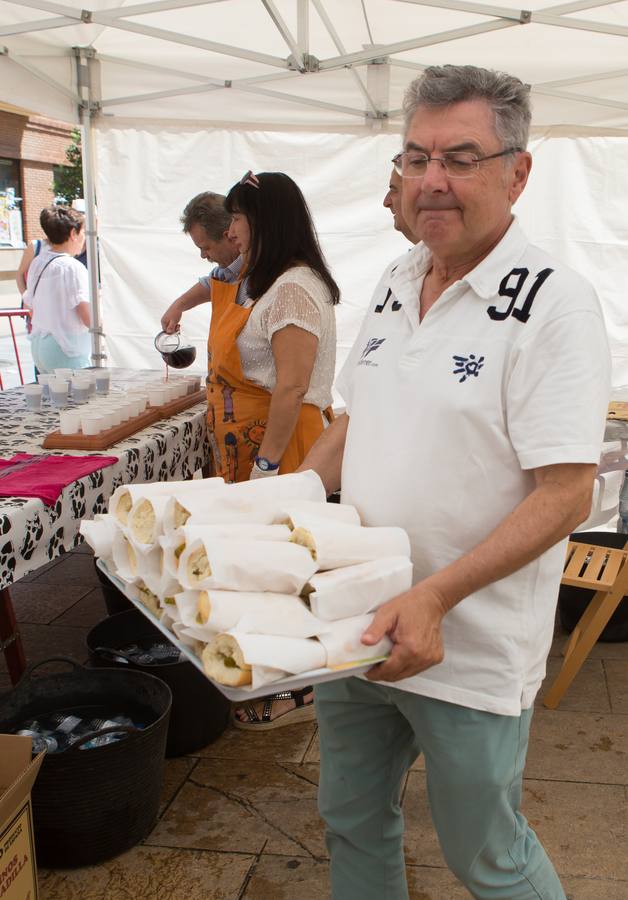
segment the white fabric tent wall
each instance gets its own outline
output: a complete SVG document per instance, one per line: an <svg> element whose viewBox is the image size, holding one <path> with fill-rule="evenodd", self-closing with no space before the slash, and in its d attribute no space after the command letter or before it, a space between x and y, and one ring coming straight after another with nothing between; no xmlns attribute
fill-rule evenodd
<svg viewBox="0 0 628 900"><path fill-rule="evenodd" d="M400 146L400 135L215 129L186 124L145 124L100 120L97 132L97 157L103 316L111 363L118 365L155 365L156 352L151 343L165 307L208 269L188 237L182 234L178 219L186 202L202 190L225 192L247 169L285 171L299 183L312 210L323 249L343 293L337 312L339 365L344 360L384 265L407 248L407 242L393 230L391 214L381 206L390 173L390 159ZM628 139L621 137L557 137L536 138L531 144L534 160L532 176L516 211L530 239L589 278L595 285L602 300L614 357L614 383L628 383L628 318L624 287L628 282L628 226L624 198L628 197ZM185 314L183 331L199 347L197 367L203 369L210 309L204 306Z"/></svg>
<svg viewBox="0 0 628 900"><path fill-rule="evenodd" d="M345 296L339 311L340 359L345 353L382 266L404 246L381 206L392 153L399 145L401 95L409 80L428 64L467 63L508 70L530 84L536 129L534 173L517 209L531 238L587 275L597 286L607 319L614 353L616 383L628 382L628 319L622 294L626 280L628 240L625 215L628 171L628 0L572 0L556 6L552 0L533 0L524 11L517 0L501 0L499 7L479 0L85 0L0 0L0 100L70 121L92 120L98 160L97 185L100 215L104 319L112 360L140 365L152 360L150 344L164 306L204 269L178 225L179 212L192 195L204 189L226 190L247 168L284 170L298 180L313 208L322 243ZM207 330L205 310L190 313L186 326L200 343ZM94 209L88 198L88 224Z"/></svg>

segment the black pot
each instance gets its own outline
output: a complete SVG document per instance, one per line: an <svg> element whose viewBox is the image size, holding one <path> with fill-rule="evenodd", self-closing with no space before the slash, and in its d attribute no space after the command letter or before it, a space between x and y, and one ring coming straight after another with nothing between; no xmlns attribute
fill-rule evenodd
<svg viewBox="0 0 628 900"><path fill-rule="evenodd" d="M167 638L136 608L110 617L92 628L87 635L90 664L94 666L116 666L148 672L166 682L172 691L172 705L166 751L166 756L181 756L206 746L218 738L228 725L231 702L188 660L163 664L143 665L133 662L115 661L115 651L134 643L142 645L152 642L164 642Z"/></svg>
<svg viewBox="0 0 628 900"><path fill-rule="evenodd" d="M129 610L136 609L131 602L104 573L97 565L97 561L94 557L94 568L100 583L108 614L112 615Z"/></svg>
<svg viewBox="0 0 628 900"><path fill-rule="evenodd" d="M558 607L561 624L564 630L571 632L577 624L594 594L594 591L571 586L561 585L558 600ZM598 640L602 642L621 642L628 641L628 594L620 602L600 636ZM628 539L628 535L611 532L583 532L571 535L570 540L579 543L590 543L617 549L623 549Z"/></svg>
<svg viewBox="0 0 628 900"><path fill-rule="evenodd" d="M150 833L157 819L160 799L171 694L165 682L143 672L85 668L69 658L58 657L30 666L16 687L0 701L0 733L13 733L25 720L57 711L109 707L112 714L119 711L146 725L142 730L135 730L117 743L82 751L78 744L61 753L46 755L32 791L33 816L38 864L49 868L86 866L98 863L128 850ZM71 665L72 671L32 678L32 673L40 664L61 660Z"/></svg>

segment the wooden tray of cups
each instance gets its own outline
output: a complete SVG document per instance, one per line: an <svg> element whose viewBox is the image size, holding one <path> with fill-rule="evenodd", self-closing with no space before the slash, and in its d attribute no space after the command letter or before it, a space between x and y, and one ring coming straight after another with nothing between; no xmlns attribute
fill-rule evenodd
<svg viewBox="0 0 628 900"><path fill-rule="evenodd" d="M72 434L64 435L58 430L50 432L43 441L42 448L50 449L105 450L141 430L158 421L175 415L205 400L206 392L204 388L193 393L183 396L158 407L149 407L141 414L95 435Z"/></svg>
<svg viewBox="0 0 628 900"><path fill-rule="evenodd" d="M609 403L607 418L622 421L628 421L628 401L613 401Z"/></svg>

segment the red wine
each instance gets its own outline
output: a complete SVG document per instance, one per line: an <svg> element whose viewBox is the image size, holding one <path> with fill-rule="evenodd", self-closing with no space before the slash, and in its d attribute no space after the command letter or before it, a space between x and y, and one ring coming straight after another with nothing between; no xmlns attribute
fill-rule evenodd
<svg viewBox="0 0 628 900"><path fill-rule="evenodd" d="M167 366L177 369L182 369L188 367L195 361L196 355L196 348L193 346L184 346L169 352L162 352L161 355Z"/></svg>

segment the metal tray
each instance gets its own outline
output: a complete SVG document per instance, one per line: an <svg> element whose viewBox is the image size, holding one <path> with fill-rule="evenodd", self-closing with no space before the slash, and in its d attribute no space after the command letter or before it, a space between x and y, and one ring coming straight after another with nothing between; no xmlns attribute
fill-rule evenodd
<svg viewBox="0 0 628 900"><path fill-rule="evenodd" d="M251 688L233 688L219 683L209 678L207 679L231 701L249 700L285 690L297 690L306 686L358 675L367 671L382 659L375 659L365 664L346 666L336 669L323 668L280 679L255 690ZM96 559L97 566L137 609L141 611L196 668L207 678L202 662L189 646L182 643L173 632L169 629L140 602L129 595L126 583L109 571L102 559Z"/></svg>

